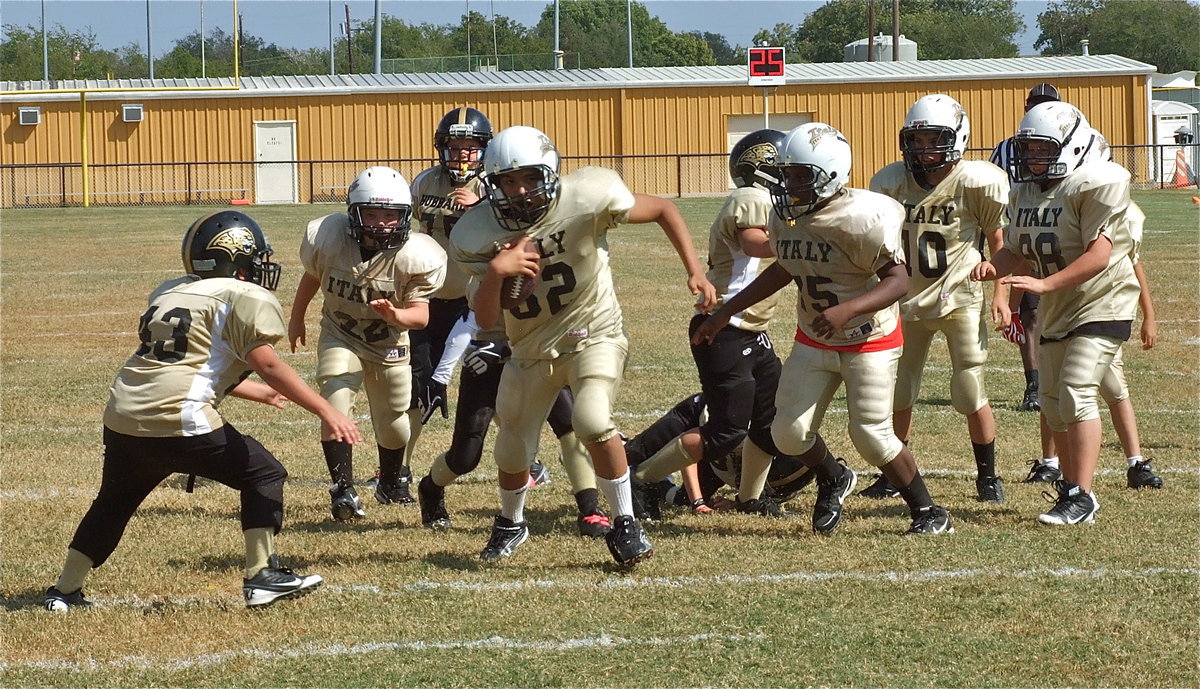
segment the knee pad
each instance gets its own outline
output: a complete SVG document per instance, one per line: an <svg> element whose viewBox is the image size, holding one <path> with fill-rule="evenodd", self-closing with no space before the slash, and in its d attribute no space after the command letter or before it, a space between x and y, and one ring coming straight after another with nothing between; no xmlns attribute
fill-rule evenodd
<svg viewBox="0 0 1200 689"><path fill-rule="evenodd" d="M849 435L854 446L864 460L875 467L881 467L894 459L903 450L903 443L895 436L890 420L885 422L865 425L850 424Z"/></svg>
<svg viewBox="0 0 1200 689"><path fill-rule="evenodd" d="M803 427L798 419L790 421L790 422L777 415L771 426L771 436L777 449L782 453L797 456L802 455L813 447L816 442L816 435L810 432L808 428Z"/></svg>
<svg viewBox="0 0 1200 689"><path fill-rule="evenodd" d="M575 393L575 401L572 417L572 426L577 437L584 445L604 442L616 435L617 431L611 415L612 401L610 385L591 385L585 384Z"/></svg>
<svg viewBox="0 0 1200 689"><path fill-rule="evenodd" d="M1095 385L1078 386L1074 385L1062 385L1060 389L1060 395L1058 400L1057 409L1059 421L1064 427L1072 423L1099 418L1098 398L1099 394L1099 386Z"/></svg>
<svg viewBox="0 0 1200 689"><path fill-rule="evenodd" d="M982 363L973 363L969 366L951 374L951 399L954 409L964 416L973 414L989 402L984 393Z"/></svg>
<svg viewBox="0 0 1200 689"><path fill-rule="evenodd" d="M1100 384L1100 394L1109 407L1128 398L1130 393L1123 372L1123 366L1118 358L1114 359Z"/></svg>

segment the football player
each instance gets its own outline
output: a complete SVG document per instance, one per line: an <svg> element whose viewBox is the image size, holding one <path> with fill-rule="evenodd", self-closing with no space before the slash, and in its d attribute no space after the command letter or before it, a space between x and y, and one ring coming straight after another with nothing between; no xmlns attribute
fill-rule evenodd
<svg viewBox="0 0 1200 689"><path fill-rule="evenodd" d="M796 456L815 471L818 487L811 526L819 535L834 532L843 517L843 502L856 485L856 474L832 456L818 430L835 391L845 382L850 438L861 456L887 476L911 509L910 534L939 534L953 532L950 514L932 500L910 451L895 435L891 421L896 369L903 341L897 304L907 293L909 284L901 238L904 209L897 201L878 193L845 187L851 168L851 149L843 134L825 123L808 123L789 132L780 146L782 183L772 188L773 213L767 227L777 261L699 326L692 342L710 342L733 316L795 281L798 287L796 342L784 365L776 397L777 412L770 431L778 449Z"/></svg>
<svg viewBox="0 0 1200 689"><path fill-rule="evenodd" d="M778 293L733 316L712 341L691 345L708 411L706 424L682 434L634 471L634 482L648 515L657 513L653 504L659 497L653 486L670 474L703 460L708 464L719 461L741 444L742 468L734 510L765 515L779 515L778 505L762 497L773 455L779 454L769 432L775 413L775 395L782 366L766 330L778 302ZM738 293L774 261L765 227L772 209L768 187L779 184L778 148L785 134L765 128L751 133L737 142L730 153L729 170L736 187L728 196L709 231L708 279L717 289L718 305ZM689 338L708 316L699 304L689 327Z"/></svg>
<svg viewBox="0 0 1200 689"><path fill-rule="evenodd" d="M631 565L652 555L652 548L633 515L627 459L612 417L613 399L624 368L628 345L608 263L607 232L618 224L656 222L663 228L687 270L689 289L710 308L716 297L692 246L687 227L674 204L657 197L631 193L614 171L589 166L567 175L560 175L560 156L549 138L536 128L519 126L500 131L488 146L481 175L488 202L465 213L451 238L451 257L481 281L472 301L480 327L492 328L502 317L513 352L501 375L496 411L500 427L495 446L502 507L480 557L489 562L508 556L529 537L523 514L530 462L536 456L541 424L562 387L569 386L576 396L571 424L592 458L599 486L615 516L606 540L616 562ZM501 292L507 278L540 276L526 300L501 312ZM528 253L529 244L537 248L537 254Z"/></svg>
<svg viewBox="0 0 1200 689"><path fill-rule="evenodd" d="M1134 242L1129 230L1130 174L1114 162L1085 162L1097 140L1082 114L1068 103L1052 102L1034 106L1025 114L1016 133L1010 170L1015 182L1009 205L1010 224L1005 236L1005 248L972 270L973 280L1001 279L1007 284L1041 296L1038 358L1042 374L1039 400L1060 454L1062 478L1053 483L1058 496L1053 508L1038 516L1041 523L1060 525L1093 522L1097 505L1092 493L1092 480L1100 452L1101 427L1097 402L1101 383L1122 343L1130 337L1140 291L1133 267Z"/></svg>
<svg viewBox="0 0 1200 689"><path fill-rule="evenodd" d="M452 109L443 116L436 129L433 143L438 156L438 164L418 174L411 183L415 217L421 232L433 238L443 250L448 250L450 232L463 213L481 200L478 174L483 154L493 135L492 123L480 110L465 106ZM439 410L443 418L448 418L447 389L453 369L463 352L464 341L447 351L453 329L467 327L466 320L469 316L466 294L467 276L455 263L447 266L444 284L429 300L429 323L425 329L411 333L414 392L410 415L411 438L407 447L405 466L410 467L423 425ZM407 492L408 482L404 481L403 488Z"/></svg>
<svg viewBox="0 0 1200 689"><path fill-rule="evenodd" d="M1019 411L1040 411L1038 396L1039 378L1036 349L1037 311L1039 296L1012 289L1010 296L1010 322L1005 324L1003 329L1006 338L1018 345L1022 360L1026 384L1022 400L1018 407ZM1031 88L1024 105L1025 111L1040 103L1060 101L1059 91L1052 84L1042 83ZM1000 142L991 153L990 161L1007 173L1010 169L1010 161L1013 141L1011 137ZM1054 480L1053 472L1042 469L1035 463L1026 482L1047 481ZM1044 458L1050 456L1043 451Z"/></svg>
<svg viewBox="0 0 1200 689"><path fill-rule="evenodd" d="M183 237L182 254L185 276L168 280L152 291L138 327L141 343L116 376L103 417L104 460L100 490L73 536L59 580L45 593L44 606L54 612L90 605L81 589L89 571L102 565L116 548L131 517L153 488L173 473L210 478L241 492L241 524L245 541L244 599L247 607L259 607L311 592L323 582L319 575L301 575L278 565L273 539L282 526L284 482L288 474L280 462L256 440L242 434L220 414L217 408L227 394L282 408L289 399L321 418L324 433L348 445L362 441L355 422L326 402L276 355L273 345L285 336L282 308L272 292L279 282L280 266L271 260L272 250L259 225L241 212L219 211L196 220ZM251 371L258 373L266 384L246 379Z"/></svg>
<svg viewBox="0 0 1200 689"><path fill-rule="evenodd" d="M907 445L911 437L913 416L932 339L939 332L944 335L951 360L951 404L966 419L977 472L976 491L979 501L1004 502L1003 485L995 470L995 421L983 383L983 368L987 358L987 323L982 285L969 279L970 272L979 261L985 239L991 256L1000 250L1009 185L1006 173L989 162L962 160L970 137L970 121L962 106L947 94L932 94L919 98L908 111L898 139L903 160L886 165L873 176L869 189L896 199L906 208L902 234L910 279L908 295L900 303L904 345L898 368L893 417L896 436ZM1004 286L996 282L991 299L993 322L1004 323L1011 317ZM877 498L890 497L898 493L882 475L860 495Z"/></svg>
<svg viewBox="0 0 1200 689"><path fill-rule="evenodd" d="M379 165L363 170L348 187L348 211L311 220L301 241L300 256L305 271L298 286L287 331L292 350L306 342L305 313L318 291L323 297L318 353L317 379L322 395L343 413L350 413L358 390L365 387L379 454L380 474L374 498L382 505L413 502L406 485L412 476L403 461L411 430L409 415L412 375L408 332L423 329L429 320L429 299L442 284L446 270L446 254L430 236L410 233L411 199L408 183L398 171ZM332 517L339 521L355 520L366 515L354 485L352 446L322 431L321 446L332 481L330 491Z"/></svg>

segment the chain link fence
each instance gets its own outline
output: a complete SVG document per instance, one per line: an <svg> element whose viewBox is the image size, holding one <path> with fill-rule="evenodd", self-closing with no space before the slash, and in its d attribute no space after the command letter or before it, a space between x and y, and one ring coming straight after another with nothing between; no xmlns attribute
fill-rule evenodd
<svg viewBox="0 0 1200 689"><path fill-rule="evenodd" d="M264 172L282 172L290 187L276 203L345 203L347 185L365 166L388 165L400 171L410 182L423 170L437 163L434 159L416 159L344 160L323 161L303 160L266 163L246 162L192 162L89 165L88 170L88 204L100 206L188 205L227 205L233 201L264 203L259 185ZM631 188L647 194L678 197L725 195L730 187L726 153L697 154L564 157L563 173L591 164L615 169ZM84 205L84 168L76 164L0 165L0 208L66 207ZM1137 189L1195 187L1200 145L1114 146L1113 159L1130 171ZM987 160L992 149L967 149L966 159Z"/></svg>

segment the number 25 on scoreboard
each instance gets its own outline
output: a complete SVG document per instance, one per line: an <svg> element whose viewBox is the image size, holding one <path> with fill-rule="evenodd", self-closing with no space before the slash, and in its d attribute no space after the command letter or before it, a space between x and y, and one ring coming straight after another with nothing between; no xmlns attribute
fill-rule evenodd
<svg viewBox="0 0 1200 689"><path fill-rule="evenodd" d="M772 86L784 84L785 49L781 47L753 47L748 49L748 86Z"/></svg>

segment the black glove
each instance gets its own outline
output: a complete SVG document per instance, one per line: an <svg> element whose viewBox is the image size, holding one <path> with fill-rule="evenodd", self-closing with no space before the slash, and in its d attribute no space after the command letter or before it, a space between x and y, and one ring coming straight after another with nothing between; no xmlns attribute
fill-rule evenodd
<svg viewBox="0 0 1200 689"><path fill-rule="evenodd" d="M464 369L476 376L483 376L494 366L502 365L511 355L511 350L506 342L471 340L462 361Z"/></svg>
<svg viewBox="0 0 1200 689"><path fill-rule="evenodd" d="M440 409L443 418L448 418L447 397L446 384L431 379L423 388L420 406L423 410L422 424L426 424L433 415L436 410Z"/></svg>

